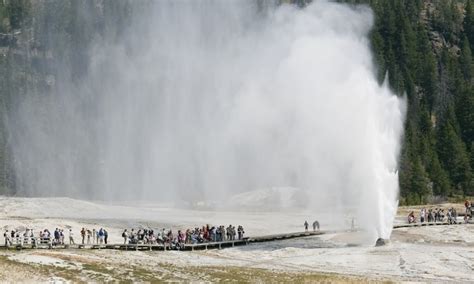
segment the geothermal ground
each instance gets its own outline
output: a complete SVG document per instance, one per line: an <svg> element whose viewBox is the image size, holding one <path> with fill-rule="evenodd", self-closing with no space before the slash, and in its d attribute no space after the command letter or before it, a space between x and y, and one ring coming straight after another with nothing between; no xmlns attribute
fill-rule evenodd
<svg viewBox="0 0 474 284"><path fill-rule="evenodd" d="M78 243L80 228L108 228L110 243L119 242L122 228L129 227L149 226L153 228L184 228L207 224L240 224L245 227L247 237L276 233L301 231L304 219L311 223L315 218L320 221L323 230L333 231L319 236L257 244L220 250L186 252L172 251L151 251L153 252L79 249L63 250L0 250L0 280L33 282L62 280L83 281L129 280L136 281L156 281L179 280L184 281L293 282L307 282L321 280L336 282L354 282L371 280L406 281L474 282L474 224L404 228L394 230L389 245L382 247L375 247L367 242L363 233L349 231L350 216L336 216L344 221L337 224L325 221L335 218L307 212L288 210L281 212L216 212L207 210L175 209L161 205L141 204L137 206L114 205L88 202L63 198L0 198L0 228L7 229L30 227L36 230L72 227ZM400 208L395 224L404 222L406 208Z"/></svg>

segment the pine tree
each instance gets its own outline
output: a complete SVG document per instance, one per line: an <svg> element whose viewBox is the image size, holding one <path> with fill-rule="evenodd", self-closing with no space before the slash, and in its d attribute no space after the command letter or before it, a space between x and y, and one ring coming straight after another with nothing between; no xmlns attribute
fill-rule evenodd
<svg viewBox="0 0 474 284"><path fill-rule="evenodd" d="M458 102L456 108L456 115L458 119L459 123L460 134L462 139L466 145L469 150L472 151L471 144L474 140L474 88L467 88L459 95Z"/></svg>
<svg viewBox="0 0 474 284"><path fill-rule="evenodd" d="M472 76L473 61L472 60L472 54L469 41L467 37L465 36L462 41L461 54L460 52L459 61L460 67L465 80L468 85L471 82Z"/></svg>
<svg viewBox="0 0 474 284"><path fill-rule="evenodd" d="M430 177L433 182L433 194L437 196L448 196L452 194L451 188L450 181L448 176L442 167L439 160L436 152L432 154L430 163L429 164L429 169L428 169Z"/></svg>
<svg viewBox="0 0 474 284"><path fill-rule="evenodd" d="M474 0L467 0L465 8L465 15L463 23L463 28L464 32L468 39L470 43L470 49L474 51Z"/></svg>
<svg viewBox="0 0 474 284"><path fill-rule="evenodd" d="M463 194L471 190L471 170L469 156L466 150L465 145L456 132L456 127L453 126L453 114L454 112L451 107L447 110L448 114L444 121L441 124L438 130L437 141L437 149L438 155L443 165L443 168L447 171L452 182L458 194Z"/></svg>
<svg viewBox="0 0 474 284"><path fill-rule="evenodd" d="M432 114L438 90L438 83L437 64L435 56L432 50L426 30L420 26L418 30L418 46L420 58L418 70L418 81L423 93L423 99L426 104L429 113Z"/></svg>
<svg viewBox="0 0 474 284"><path fill-rule="evenodd" d="M412 191L417 193L417 197L414 201L419 204L427 202L428 197L432 196L432 190L429 181L427 173L420 159L417 157L413 164L413 174L411 179L411 183L410 185L413 190Z"/></svg>

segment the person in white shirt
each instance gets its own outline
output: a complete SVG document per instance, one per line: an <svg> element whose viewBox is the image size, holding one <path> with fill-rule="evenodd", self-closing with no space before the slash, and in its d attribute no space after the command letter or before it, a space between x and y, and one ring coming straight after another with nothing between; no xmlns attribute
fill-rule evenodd
<svg viewBox="0 0 474 284"><path fill-rule="evenodd" d="M69 244L75 244L73 237L73 234L72 229L69 229Z"/></svg>

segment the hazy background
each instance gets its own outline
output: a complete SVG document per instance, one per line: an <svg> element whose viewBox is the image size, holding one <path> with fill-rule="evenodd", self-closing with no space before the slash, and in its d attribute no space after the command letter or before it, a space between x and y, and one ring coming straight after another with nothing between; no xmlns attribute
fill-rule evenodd
<svg viewBox="0 0 474 284"><path fill-rule="evenodd" d="M131 2L131 21L117 37L97 36L94 30L87 31L93 39L91 46L81 52L87 64L79 80L70 80L69 66L60 66L62 75L50 77L55 91L27 97L19 103L9 127L11 132L20 193L30 196L68 196L86 199L172 201L177 205L200 202L225 206L233 195L256 190L261 194L272 195L291 191L295 206L316 211L352 209L368 229L384 235L390 234L398 193L397 161L403 125L404 103L385 87L377 84L367 36L373 19L370 9L317 1L303 9L288 5L277 6L270 2L262 6L253 1L155 1L142 5ZM266 201L261 206L275 207ZM101 6L98 0L96 7L100 13Z"/></svg>

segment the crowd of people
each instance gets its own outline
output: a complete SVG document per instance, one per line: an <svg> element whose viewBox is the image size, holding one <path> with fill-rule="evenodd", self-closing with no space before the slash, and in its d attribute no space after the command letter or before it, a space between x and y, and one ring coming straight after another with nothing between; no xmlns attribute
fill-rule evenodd
<svg viewBox="0 0 474 284"><path fill-rule="evenodd" d="M83 227L80 232L81 238L81 242L83 245L86 244L107 244L108 242L108 233L106 229L101 228L98 230L94 229L90 230Z"/></svg>
<svg viewBox="0 0 474 284"><path fill-rule="evenodd" d="M49 229L40 230L38 234L35 233L33 229L27 228L23 231L12 229L10 232L7 228L4 233L5 246L16 244L17 245L29 244L33 245L42 244L47 244L52 246L69 244L70 245L76 244L73 231L71 228L67 231L67 240L66 238L66 234L63 229L57 228L51 233ZM93 229L91 230L83 228L81 229L82 244L107 244L108 233L105 229L101 228L99 230ZM86 235L87 237L87 243L86 240Z"/></svg>
<svg viewBox="0 0 474 284"><path fill-rule="evenodd" d="M411 211L408 215L407 219L409 224L418 222L422 223L429 222L427 223L438 222L447 222L450 224L456 224L457 222L458 214L455 208L452 207L447 209L440 208L430 209L422 208L419 214L419 218L417 218L414 211ZM472 217L472 210L474 209L471 203L466 200L464 206L465 204L465 212L463 220L466 224Z"/></svg>
<svg viewBox="0 0 474 284"><path fill-rule="evenodd" d="M451 224L457 222L457 211L453 208L449 208L446 212L443 208L438 208L426 210L426 208L422 208L419 215L419 219L415 215L414 211L411 211L408 216L408 223L416 223L418 219L420 223L430 222L444 222L446 221Z"/></svg>
<svg viewBox="0 0 474 284"><path fill-rule="evenodd" d="M230 225L226 227L222 225L220 226L215 226L205 225L207 226L197 227L193 229L178 230L176 234L171 230L162 229L161 231L155 231L152 229L137 229L139 230L131 229L130 232L127 228L122 232L123 244L162 244L170 247L171 248L180 249L184 247L184 244L194 244L210 242L217 242L237 240L243 240L245 232L243 226L240 225L237 227Z"/></svg>

